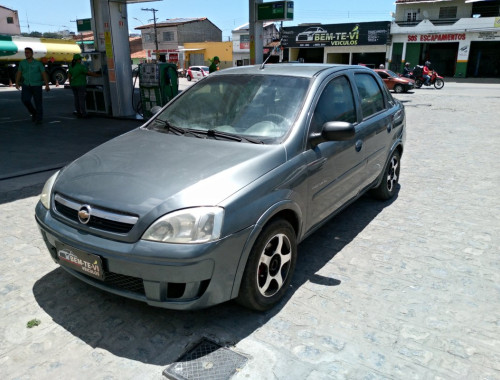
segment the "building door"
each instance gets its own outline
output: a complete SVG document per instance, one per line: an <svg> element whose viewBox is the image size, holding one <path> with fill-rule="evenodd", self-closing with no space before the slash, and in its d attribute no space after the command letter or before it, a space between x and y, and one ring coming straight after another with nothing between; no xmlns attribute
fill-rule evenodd
<svg viewBox="0 0 500 380"><path fill-rule="evenodd" d="M467 69L467 77L500 77L500 42L496 41L487 42L473 41L471 43L471 47Z"/></svg>
<svg viewBox="0 0 500 380"><path fill-rule="evenodd" d="M459 43L458 42L454 43L446 43L428 44L428 58L431 62L432 69L437 71L439 75L444 76L453 77L455 74L457 56L459 47Z"/></svg>
<svg viewBox="0 0 500 380"><path fill-rule="evenodd" d="M190 53L190 61L189 65L192 66L201 66L205 65L204 54L196 54L192 53L191 55Z"/></svg>

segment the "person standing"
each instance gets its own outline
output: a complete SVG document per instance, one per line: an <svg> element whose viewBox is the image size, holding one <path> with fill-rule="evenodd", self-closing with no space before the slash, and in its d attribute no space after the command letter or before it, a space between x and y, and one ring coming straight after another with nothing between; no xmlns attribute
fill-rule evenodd
<svg viewBox="0 0 500 380"><path fill-rule="evenodd" d="M209 74L214 72L218 70L218 66L220 62L219 57L217 56L215 56L212 61L211 65L209 67Z"/></svg>
<svg viewBox="0 0 500 380"><path fill-rule="evenodd" d="M48 75L47 74L44 66L40 61L36 61L33 57L33 50L29 47L25 47L25 55L26 59L21 61L19 65L15 81L18 91L21 86L21 79L22 82L21 100L32 116L32 121L36 122L36 124L41 124L43 120L43 111L42 88L44 82L45 84L45 91L50 91ZM32 103L32 97L34 101L34 107Z"/></svg>
<svg viewBox="0 0 500 380"><path fill-rule="evenodd" d="M74 54L73 59L71 66L68 71L68 78L74 97L74 102L76 113L78 118L88 118L86 107L86 79L87 75L92 76L98 77L100 75L89 71L87 67L81 63L82 58L80 54Z"/></svg>

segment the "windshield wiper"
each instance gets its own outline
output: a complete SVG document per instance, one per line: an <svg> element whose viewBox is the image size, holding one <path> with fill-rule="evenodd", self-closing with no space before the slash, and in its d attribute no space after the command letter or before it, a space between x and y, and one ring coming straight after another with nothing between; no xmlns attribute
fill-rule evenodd
<svg viewBox="0 0 500 380"><path fill-rule="evenodd" d="M172 132L178 135L184 135L186 132L187 131L180 127L178 127L172 124L167 120L161 120L157 119L156 121L162 122L165 128L170 132Z"/></svg>
<svg viewBox="0 0 500 380"><path fill-rule="evenodd" d="M219 131L212 129L205 131L198 130L194 131L190 129L189 131L195 134L204 134L208 138L219 139L223 139L235 141L240 142L245 141L256 144L264 144L261 140L245 137L237 135L230 133Z"/></svg>

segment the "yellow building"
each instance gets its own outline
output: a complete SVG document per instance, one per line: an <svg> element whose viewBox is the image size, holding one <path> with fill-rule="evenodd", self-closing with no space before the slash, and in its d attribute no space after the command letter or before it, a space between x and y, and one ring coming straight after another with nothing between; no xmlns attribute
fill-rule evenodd
<svg viewBox="0 0 500 380"><path fill-rule="evenodd" d="M178 49L184 53L185 70L190 66L199 65L204 65L209 66L214 56L218 56L220 61L219 69L222 69L234 66L232 48L232 42L228 41L229 42L201 42L185 43L183 49Z"/></svg>

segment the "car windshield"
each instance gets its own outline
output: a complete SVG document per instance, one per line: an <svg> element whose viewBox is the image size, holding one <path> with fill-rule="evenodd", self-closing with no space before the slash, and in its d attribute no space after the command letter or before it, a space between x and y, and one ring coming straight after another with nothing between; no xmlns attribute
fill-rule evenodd
<svg viewBox="0 0 500 380"><path fill-rule="evenodd" d="M200 68L204 71L208 71L207 72L209 71L209 67L207 66L203 66Z"/></svg>
<svg viewBox="0 0 500 380"><path fill-rule="evenodd" d="M387 70L387 72L389 76L399 78L399 76L397 74L390 70Z"/></svg>
<svg viewBox="0 0 500 380"><path fill-rule="evenodd" d="M183 128L185 136L200 136L200 132L207 136L214 136L215 131L242 137L237 141L259 141L267 143L278 143L290 130L301 109L302 104L309 86L310 79L301 77L262 75L223 75L214 77L210 76L187 90L162 112L147 128L160 130L166 126L172 130Z"/></svg>

